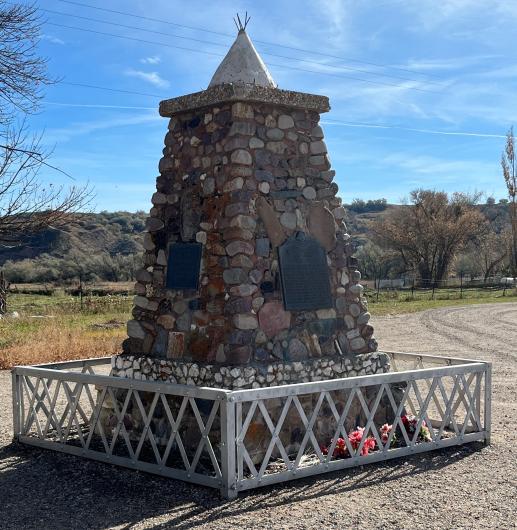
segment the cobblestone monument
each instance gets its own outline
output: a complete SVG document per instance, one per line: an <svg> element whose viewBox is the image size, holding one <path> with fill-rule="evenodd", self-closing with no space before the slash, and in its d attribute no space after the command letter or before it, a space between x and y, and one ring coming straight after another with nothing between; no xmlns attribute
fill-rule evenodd
<svg viewBox="0 0 517 530"><path fill-rule="evenodd" d="M344 221L345 215L319 123L320 114L330 110L328 97L278 89L243 27L206 90L160 102L160 115L170 119L144 242L144 267L137 275L135 303L123 354L114 359L115 375L193 385L229 388L252 388L385 372L389 367L387 355L378 352L356 261Z"/></svg>

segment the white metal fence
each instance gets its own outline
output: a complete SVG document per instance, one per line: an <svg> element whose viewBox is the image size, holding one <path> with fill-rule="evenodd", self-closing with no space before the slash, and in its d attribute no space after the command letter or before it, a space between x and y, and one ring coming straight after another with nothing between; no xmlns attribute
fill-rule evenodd
<svg viewBox="0 0 517 530"><path fill-rule="evenodd" d="M109 375L110 357L29 367L17 367L12 370L14 437L20 442L157 474L220 489L225 498L234 498L239 491L298 478L479 440L490 441L491 364L486 362L404 353L390 353L393 371L385 374L235 391L120 378ZM390 425L381 425L378 420L380 408L390 419ZM361 439L354 439L357 427L361 427Z"/></svg>

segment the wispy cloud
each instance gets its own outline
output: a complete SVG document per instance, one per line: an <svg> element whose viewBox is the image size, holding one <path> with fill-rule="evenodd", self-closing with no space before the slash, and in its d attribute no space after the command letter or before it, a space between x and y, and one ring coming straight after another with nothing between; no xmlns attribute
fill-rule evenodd
<svg viewBox="0 0 517 530"><path fill-rule="evenodd" d="M323 120L322 124L335 126L352 127L364 128L383 129L391 129L427 134L450 136L457 136L483 138L504 138L507 136L500 134L495 134L479 132L457 131L450 131L419 128L415 128L383 124L363 123L333 121Z"/></svg>
<svg viewBox="0 0 517 530"><path fill-rule="evenodd" d="M64 45L65 43L65 41L55 36L47 34L42 34L41 37L42 40L45 40L52 43L53 44Z"/></svg>
<svg viewBox="0 0 517 530"><path fill-rule="evenodd" d="M155 56L151 56L139 59L142 64L150 64L155 65L160 63L161 61L161 57L156 55Z"/></svg>
<svg viewBox="0 0 517 530"><path fill-rule="evenodd" d="M440 70L457 70L477 65L485 61L489 61L499 57L498 55L479 55L459 57L446 57L434 59L411 59L405 64L401 66L413 70L425 71Z"/></svg>
<svg viewBox="0 0 517 530"><path fill-rule="evenodd" d="M135 106L113 105L107 105L92 103L91 104L85 103L77 103L61 102L45 101L44 105L63 107L91 108L94 109L115 109L138 110L147 110L154 111L157 110L153 107Z"/></svg>
<svg viewBox="0 0 517 530"><path fill-rule="evenodd" d="M163 79L157 72L145 72L140 70L128 69L123 73L128 76L138 78L151 84L159 88L167 88L171 85L167 80Z"/></svg>
<svg viewBox="0 0 517 530"><path fill-rule="evenodd" d="M394 166L409 172L409 175L432 175L436 182L456 181L459 178L484 178L492 173L494 166L497 166L497 162L491 163L483 163L478 160L444 159L433 156L416 156L412 153L395 153L384 157L381 162L386 166Z"/></svg>
<svg viewBox="0 0 517 530"><path fill-rule="evenodd" d="M141 113L130 116L120 117L105 117L90 121L70 123L67 127L50 129L45 132L45 142L49 144L69 141L73 137L84 135L89 135L92 133L116 128L133 126L151 123L159 123L162 118L154 111L152 112Z"/></svg>
<svg viewBox="0 0 517 530"><path fill-rule="evenodd" d="M327 20L329 29L333 39L335 45L342 41L344 32L343 33L344 28L346 9L344 0L319 0L319 7Z"/></svg>

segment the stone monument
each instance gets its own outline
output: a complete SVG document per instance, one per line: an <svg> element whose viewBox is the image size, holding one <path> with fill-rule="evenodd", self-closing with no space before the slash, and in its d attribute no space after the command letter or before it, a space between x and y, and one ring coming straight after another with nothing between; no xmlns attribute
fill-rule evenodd
<svg viewBox="0 0 517 530"><path fill-rule="evenodd" d="M123 353L113 361L115 376L233 389L252 388L387 372L389 367L388 357L377 350L363 289L344 220L345 215L319 123L321 113L330 111L328 97L279 89L242 26L232 47L216 71L207 90L160 102L160 113L169 123L144 241L144 268L138 272L133 317L128 324L128 337L123 346Z"/></svg>

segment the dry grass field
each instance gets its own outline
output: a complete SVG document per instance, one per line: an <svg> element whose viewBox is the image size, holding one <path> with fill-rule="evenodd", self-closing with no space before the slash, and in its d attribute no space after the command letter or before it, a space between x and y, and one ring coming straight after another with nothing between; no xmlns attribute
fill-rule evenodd
<svg viewBox="0 0 517 530"><path fill-rule="evenodd" d="M85 296L81 304L79 297L68 295L62 290L54 291L52 295L37 294L49 288L43 285L17 286L22 292L11 294L9 298L9 311L17 311L17 318L7 317L0 320L0 369L8 369L15 365L32 364L111 355L120 352L122 340L126 337L125 325L130 316L132 297L122 293L127 293L132 287L131 283L113 284L96 284L95 289L119 294L100 296ZM512 290L502 296L501 292L476 297L431 299L427 298L410 299L406 296L383 296L377 302L372 295L370 302L370 310L373 316L380 316L412 313L434 308L517 301L517 290Z"/></svg>
<svg viewBox="0 0 517 530"><path fill-rule="evenodd" d="M32 364L73 359L111 355L120 351L122 340L126 337L125 327L131 311L131 297L119 296L85 298L82 305L78 297L17 294L10 297L10 310L18 313L16 318L7 316L0 321L0 369L6 369L18 364Z"/></svg>

